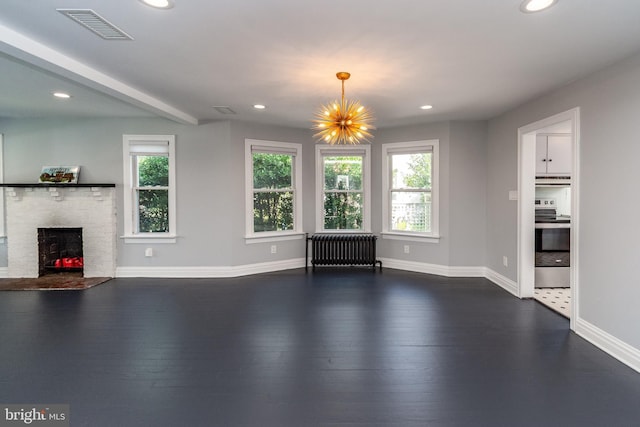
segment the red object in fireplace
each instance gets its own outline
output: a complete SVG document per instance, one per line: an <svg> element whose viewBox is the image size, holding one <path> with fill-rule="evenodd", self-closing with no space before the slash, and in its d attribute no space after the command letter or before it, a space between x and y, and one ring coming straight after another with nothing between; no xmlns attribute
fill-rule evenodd
<svg viewBox="0 0 640 427"><path fill-rule="evenodd" d="M83 268L83 257L65 257L67 258L56 259L54 263L55 268Z"/></svg>

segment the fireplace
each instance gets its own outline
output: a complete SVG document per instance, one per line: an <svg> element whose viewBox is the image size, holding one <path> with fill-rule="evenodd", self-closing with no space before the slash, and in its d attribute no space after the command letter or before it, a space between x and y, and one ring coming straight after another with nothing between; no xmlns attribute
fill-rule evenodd
<svg viewBox="0 0 640 427"><path fill-rule="evenodd" d="M36 278L50 272L65 271L74 271L86 278L115 277L116 245L115 185L109 184L88 185L82 184L47 185L38 184L2 184L6 189L8 278ZM54 237L50 237L50 232L54 232Z"/></svg>
<svg viewBox="0 0 640 427"><path fill-rule="evenodd" d="M51 274L75 272L82 273L84 264L82 238L82 228L38 228L39 277Z"/></svg>

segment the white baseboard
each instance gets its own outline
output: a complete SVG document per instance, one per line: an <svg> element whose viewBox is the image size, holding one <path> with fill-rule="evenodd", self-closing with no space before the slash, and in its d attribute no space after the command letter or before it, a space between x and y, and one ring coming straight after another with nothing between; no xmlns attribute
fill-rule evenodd
<svg viewBox="0 0 640 427"><path fill-rule="evenodd" d="M379 258L384 268L390 268L422 273L439 275L447 277L485 277L485 267L444 266L442 265L394 259L390 258Z"/></svg>
<svg viewBox="0 0 640 427"><path fill-rule="evenodd" d="M519 297L518 288L518 284L514 281L492 270L493 269L486 268L486 273L484 277L506 290L508 292L517 297Z"/></svg>
<svg viewBox="0 0 640 427"><path fill-rule="evenodd" d="M585 339L589 342L633 369L640 373L640 350L622 341L581 318L575 320L575 333Z"/></svg>
<svg viewBox="0 0 640 427"><path fill-rule="evenodd" d="M143 266L129 267L117 267L116 272L116 277L179 278L228 278L299 268L305 267L304 258L298 258L289 260L233 266L190 267L183 267L179 266L171 267L147 267Z"/></svg>
<svg viewBox="0 0 640 427"><path fill-rule="evenodd" d="M305 267L304 257L290 260L234 266L190 267L175 266L171 267L148 267L144 266L126 267L116 267L116 277L139 277L162 278L217 278L238 277L247 275L264 273ZM485 277L485 267L454 267L385 258L381 258L384 268L388 268L439 275L449 277Z"/></svg>
<svg viewBox="0 0 640 427"><path fill-rule="evenodd" d="M8 267L0 267L0 278L8 278Z"/></svg>
<svg viewBox="0 0 640 427"><path fill-rule="evenodd" d="M517 283L506 277L486 267L448 266L411 261L400 260L388 258L381 258L384 267L416 272L439 275L447 277L484 277L518 298L518 287Z"/></svg>

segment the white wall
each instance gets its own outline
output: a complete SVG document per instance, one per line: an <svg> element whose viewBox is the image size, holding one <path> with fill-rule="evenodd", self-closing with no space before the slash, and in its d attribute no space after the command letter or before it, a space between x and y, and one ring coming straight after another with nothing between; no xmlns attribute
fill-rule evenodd
<svg viewBox="0 0 640 427"><path fill-rule="evenodd" d="M449 212L450 230L450 266L485 266L486 224L487 176L487 152L486 137L487 127L486 122L452 122L450 137L450 206Z"/></svg>
<svg viewBox="0 0 640 427"><path fill-rule="evenodd" d="M640 229L636 225L640 216L640 197L638 197L637 184L640 180L640 145L638 137L640 133L640 55L636 55L515 109L489 122L488 143L487 246L487 266L515 281L516 273L515 264L503 269L500 261L503 254L515 260L516 252L516 202L508 201L507 192L517 188L517 128L575 107L581 107L579 192L579 314L580 318L611 336L638 349L640 345L640 310L636 307L640 297L638 282L638 268Z"/></svg>
<svg viewBox="0 0 640 427"><path fill-rule="evenodd" d="M231 196L228 198L226 206L230 211L231 237L227 242L228 246L234 254L233 265L242 265L304 258L306 240L304 238L286 241L247 244L244 237L245 231L245 177L244 172L245 138L253 139L297 143L302 143L303 179L303 230L312 233L314 225L314 201L313 196L314 180L314 144L311 130L287 128L240 122L232 122L231 127L230 149L231 156L227 161L231 170L229 175L235 178L228 183ZM271 247L274 243L277 247L277 254L271 254Z"/></svg>
<svg viewBox="0 0 640 427"><path fill-rule="evenodd" d="M305 239L277 242L277 254L270 253L273 242L247 244L244 238L245 223L244 140L248 138L302 143L303 147L303 229L313 234L315 223L315 181L314 142L311 130L287 128L239 122L216 122L198 126L180 125L164 119L26 119L0 121L0 129L5 135L5 182L34 182L42 165L68 164L81 166L80 182L117 183L118 237L123 235L122 210L122 134L176 134L176 146L178 239L176 244L126 244L119 237L117 247L117 265L125 268L238 266L291 260L304 258ZM404 241L380 240L380 257L438 265L483 266L484 262L485 233L484 229L485 169L486 158L485 139L485 122L444 122L419 126L382 130L377 134L372 146L372 225L374 233L381 232L381 143L424 139L440 139L440 226L442 237L439 243L411 243L411 254L403 254ZM154 257L144 257L146 247L153 247ZM0 256L7 248L0 244ZM6 255L0 258L0 265L6 262Z"/></svg>
<svg viewBox="0 0 640 427"><path fill-rule="evenodd" d="M380 256L398 260L446 266L476 267L485 265L486 227L486 122L442 122L437 123L378 130L373 145L373 159L374 171L372 183L373 197L373 225L375 233L382 229L381 216L381 144L386 143L433 139L440 140L440 230L441 238L438 243L426 243L382 239L380 246ZM410 254L404 254L404 244L410 245Z"/></svg>
<svg viewBox="0 0 640 427"><path fill-rule="evenodd" d="M379 233L382 228L382 206L381 202L382 182L382 154L381 145L385 143L403 142L435 139L439 140L440 191L439 196L440 210L439 227L442 238L436 243L409 242L401 240L380 239L378 252L380 257L406 261L442 265L449 265L450 236L449 231L450 193L449 189L450 163L450 122L441 122L429 124L409 126L398 128L383 129L376 131L372 153L372 196L372 225L374 232ZM411 249L409 254L404 254L404 244L409 244Z"/></svg>
<svg viewBox="0 0 640 427"><path fill-rule="evenodd" d="M42 165L81 165L80 183L116 183L118 222L118 236L123 236L123 205L122 134L176 134L178 243L146 245L138 244L126 244L119 237L117 245L117 266L174 266L231 265L232 260L228 245L232 231L227 225L230 220L226 204L227 187L230 180L229 171L234 169L228 162L230 128L228 122L212 123L200 126L181 125L164 119L28 119L0 121L1 132L5 134L4 147L5 182L36 182ZM144 258L145 247L154 247L154 257Z"/></svg>
<svg viewBox="0 0 640 427"><path fill-rule="evenodd" d="M176 134L177 206L177 228L178 238L176 244L126 244L119 237L117 248L117 267L219 267L304 258L304 240L278 243L278 254L270 254L270 244L245 245L244 150L244 138L250 138L303 143L305 185L313 189L313 142L310 131L235 122L215 122L198 126L181 125L165 119L26 119L24 120L0 120L0 132L5 133L4 146L5 182L36 182L42 165L81 165L80 182L117 183L118 237L123 235L123 205L122 134ZM308 190L305 194L305 228L313 232L313 195ZM6 245L0 245L0 266L6 266ZM147 247L153 247L154 256L150 258L143 256Z"/></svg>

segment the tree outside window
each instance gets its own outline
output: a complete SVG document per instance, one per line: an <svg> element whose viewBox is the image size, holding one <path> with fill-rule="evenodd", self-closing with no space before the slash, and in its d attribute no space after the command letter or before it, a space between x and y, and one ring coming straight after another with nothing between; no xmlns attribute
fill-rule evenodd
<svg viewBox="0 0 640 427"><path fill-rule="evenodd" d="M123 217L124 227L124 243L152 242L157 243L175 243L177 230L176 205L176 176L175 135L132 135L124 134L123 139L123 171L124 213Z"/></svg>
<svg viewBox="0 0 640 427"><path fill-rule="evenodd" d="M294 229L294 212L293 161L294 156L287 154L279 154L255 152L252 154L253 166L253 222L254 232L285 231Z"/></svg>
<svg viewBox="0 0 640 427"><path fill-rule="evenodd" d="M383 226L382 232L385 238L400 238L397 236L409 236L428 239L434 243L440 238L439 229L438 202L439 198L438 181L439 140L422 140L420 141L398 142L382 144L383 174L382 180L383 190Z"/></svg>
<svg viewBox="0 0 640 427"><path fill-rule="evenodd" d="M169 232L169 160L167 156L151 156L137 155L135 159L138 183L136 190L138 206L138 232L146 233L149 232Z"/></svg>
<svg viewBox="0 0 640 427"><path fill-rule="evenodd" d="M303 237L302 226L302 195L301 191L302 179L302 144L296 143L263 140L245 139L245 197L246 209L245 220L246 242L251 243L265 241L270 241L298 239Z"/></svg>
<svg viewBox="0 0 640 427"><path fill-rule="evenodd" d="M391 230L418 232L431 232L431 207L432 153L428 152L421 153L395 154L390 155L391 171Z"/></svg>
<svg viewBox="0 0 640 427"><path fill-rule="evenodd" d="M324 212L324 230L358 230L363 228L363 160L363 156L325 156L323 160L324 184L323 192Z"/></svg>

